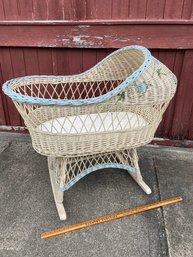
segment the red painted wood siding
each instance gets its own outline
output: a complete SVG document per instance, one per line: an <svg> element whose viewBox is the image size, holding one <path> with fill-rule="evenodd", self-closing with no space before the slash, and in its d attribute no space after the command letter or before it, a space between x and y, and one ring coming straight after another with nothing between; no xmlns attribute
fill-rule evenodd
<svg viewBox="0 0 193 257"><path fill-rule="evenodd" d="M140 44L150 48L154 56L167 65L176 75L179 81L177 92L165 114L162 122L157 131L157 136L179 139L193 139L193 1L189 0L111 0L107 1L101 0L34 0L30 1L22 0L0 0L0 119L0 129L6 126L24 126L24 123L14 106L11 100L2 93L1 85L5 81L14 77L38 74L62 75L79 73L88 69L115 49L129 44Z"/></svg>
<svg viewBox="0 0 193 257"><path fill-rule="evenodd" d="M0 0L0 19L3 20L74 20L103 19L184 19L188 20L193 18L192 5L193 5L192 0L110 0L106 1L102 0L33 0L29 1L25 0Z"/></svg>

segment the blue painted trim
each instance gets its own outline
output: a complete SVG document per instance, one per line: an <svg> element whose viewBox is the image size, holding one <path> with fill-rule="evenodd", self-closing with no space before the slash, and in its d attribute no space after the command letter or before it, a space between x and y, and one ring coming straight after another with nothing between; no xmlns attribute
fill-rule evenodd
<svg viewBox="0 0 193 257"><path fill-rule="evenodd" d="M111 98L119 93L131 84L136 78L140 76L143 71L146 70L150 63L153 57L147 48L140 46L129 46L117 50L112 53L90 69L80 74L68 76L38 76L36 75L32 76L28 76L17 78L10 80L3 84L3 92L14 100L21 102L27 102L32 104L49 105L80 105L87 104L100 103ZM22 94L14 92L10 89L12 83L31 78L59 78L57 77L66 78L72 78L79 77L88 73L93 70L104 62L113 55L122 51L130 50L131 49L136 49L142 52L144 56L144 61L142 65L131 75L117 87L111 91L106 93L106 94L93 98L85 99L69 100L55 99L47 99L36 97L22 95Z"/></svg>
<svg viewBox="0 0 193 257"><path fill-rule="evenodd" d="M60 185L58 190L61 192L65 191L75 184L76 183L82 178L88 174L89 174L97 170L103 169L106 168L115 168L124 169L128 171L129 172L137 172L138 170L138 169L133 167L129 165L120 164L112 163L108 163L104 164L98 164L85 170L80 173L69 182L62 187L60 187ZM56 183L58 184L57 180L57 176L56 179Z"/></svg>

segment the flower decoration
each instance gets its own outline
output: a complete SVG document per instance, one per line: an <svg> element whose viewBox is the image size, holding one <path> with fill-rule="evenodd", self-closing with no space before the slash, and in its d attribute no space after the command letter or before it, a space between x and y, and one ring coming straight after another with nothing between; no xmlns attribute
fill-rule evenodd
<svg viewBox="0 0 193 257"><path fill-rule="evenodd" d="M136 85L136 89L137 93L142 93L146 92L147 88L147 85L145 83L141 83Z"/></svg>
<svg viewBox="0 0 193 257"><path fill-rule="evenodd" d="M118 93L117 97L118 95L117 102L122 101L126 100L125 99L125 92L122 92Z"/></svg>

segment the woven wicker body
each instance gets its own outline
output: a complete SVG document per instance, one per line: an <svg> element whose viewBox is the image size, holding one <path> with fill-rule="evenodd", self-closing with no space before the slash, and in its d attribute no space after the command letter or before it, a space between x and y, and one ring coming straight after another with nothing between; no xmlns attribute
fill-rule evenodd
<svg viewBox="0 0 193 257"><path fill-rule="evenodd" d="M57 184L63 192L85 175L97 169L111 167L124 168L131 172L139 172L136 148L151 141L160 122L163 114L176 90L176 77L167 67L154 58L146 48L138 46L129 46L116 51L107 57L91 69L81 74L72 76L30 76L11 80L4 84L3 91L12 98L18 110L23 118L32 138L33 147L39 153L49 157L49 167L56 174Z"/></svg>

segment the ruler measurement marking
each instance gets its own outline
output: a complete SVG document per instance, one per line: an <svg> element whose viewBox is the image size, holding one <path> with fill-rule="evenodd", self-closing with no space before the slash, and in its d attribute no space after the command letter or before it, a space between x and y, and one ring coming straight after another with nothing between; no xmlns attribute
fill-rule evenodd
<svg viewBox="0 0 193 257"><path fill-rule="evenodd" d="M152 203L144 205L138 206L140 207L135 207L131 209L129 209L103 216L78 223L64 227L54 230L47 232L45 232L41 234L41 238L46 238L64 233L80 229L86 227L105 222L112 220L118 219L123 217L149 210L160 207L166 205L182 201L182 198L180 197L175 197L168 199L157 202Z"/></svg>

